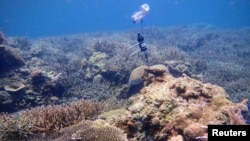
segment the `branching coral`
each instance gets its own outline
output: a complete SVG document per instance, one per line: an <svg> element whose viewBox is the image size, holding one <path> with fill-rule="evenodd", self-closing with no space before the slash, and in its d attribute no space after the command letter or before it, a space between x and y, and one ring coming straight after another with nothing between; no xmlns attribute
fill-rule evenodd
<svg viewBox="0 0 250 141"><path fill-rule="evenodd" d="M0 116L0 139L6 140L7 139L19 139L21 137L28 137L26 136L32 134L32 129L31 131L32 125L32 124L29 119L21 118L17 117L2 113Z"/></svg>
<svg viewBox="0 0 250 141"><path fill-rule="evenodd" d="M118 44L115 42L110 42L106 40L99 40L95 42L93 46L93 48L94 48L96 52L102 52L108 54L110 56L111 56L115 55L115 51L118 47L119 49L119 44Z"/></svg>
<svg viewBox="0 0 250 141"><path fill-rule="evenodd" d="M16 48L18 48L24 51L27 51L31 49L32 43L30 39L26 37L14 37L16 38L12 38L8 40L8 44L13 47Z"/></svg>
<svg viewBox="0 0 250 141"><path fill-rule="evenodd" d="M18 138L22 138L29 135L33 133L47 133L55 131L58 131L63 128L77 123L82 120L89 119L93 119L97 117L104 108L105 106L103 103L80 100L81 101L75 102L68 106L64 105L50 106L44 107L44 106L21 112L16 115L12 115L4 114L0 116L0 123L1 121L0 131L1 139Z"/></svg>

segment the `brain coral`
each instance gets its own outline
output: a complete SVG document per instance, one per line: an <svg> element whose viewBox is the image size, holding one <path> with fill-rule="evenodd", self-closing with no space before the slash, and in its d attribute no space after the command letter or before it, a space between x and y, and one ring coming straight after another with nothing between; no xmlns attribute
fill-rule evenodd
<svg viewBox="0 0 250 141"><path fill-rule="evenodd" d="M132 87L132 86L137 85L143 83L142 76L144 72L144 70L148 67L144 65L142 66L140 66L134 69L131 73L129 79L129 86Z"/></svg>
<svg viewBox="0 0 250 141"><path fill-rule="evenodd" d="M160 74L167 72L167 67L165 65L157 64L159 65L154 65L149 67L144 65L138 67L133 70L130 75L128 84L129 86L128 96L129 95L139 92L140 90L143 86L143 84L146 85L147 83L146 81L144 82L145 79L149 80L149 82L152 75L148 75L148 71L152 73L157 73L160 72ZM154 74L156 75L158 74Z"/></svg>

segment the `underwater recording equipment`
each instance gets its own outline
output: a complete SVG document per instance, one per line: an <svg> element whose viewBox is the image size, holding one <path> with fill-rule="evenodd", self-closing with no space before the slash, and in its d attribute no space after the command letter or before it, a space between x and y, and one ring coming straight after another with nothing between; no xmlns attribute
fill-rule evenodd
<svg viewBox="0 0 250 141"><path fill-rule="evenodd" d="M146 16L150 9L149 5L147 4L143 4L140 6L140 10L136 12L131 16L132 18L133 23L135 23L140 22L141 24L141 33L138 33L137 36L137 41L139 42L129 47L130 48L135 47L133 46L139 45L140 51L144 53L145 57L145 64L146 62L147 66L149 66L148 57L148 53L149 55L146 44L144 40L144 38L142 34L143 34L143 22L142 18ZM139 51L136 51L131 54L132 55L134 54Z"/></svg>
<svg viewBox="0 0 250 141"><path fill-rule="evenodd" d="M132 16L132 19L133 23L136 23L143 20L141 19L146 16L150 9L149 5L147 4L142 4L140 7L139 11L135 12Z"/></svg>

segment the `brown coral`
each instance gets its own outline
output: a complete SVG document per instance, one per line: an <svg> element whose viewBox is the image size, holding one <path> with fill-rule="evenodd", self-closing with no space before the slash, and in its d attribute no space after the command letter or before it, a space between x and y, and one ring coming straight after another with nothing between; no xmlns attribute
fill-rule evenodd
<svg viewBox="0 0 250 141"><path fill-rule="evenodd" d="M103 110L105 106L103 103L80 100L80 101L72 103L70 106L63 105L51 106L44 107L44 106L21 112L17 115L4 115L0 116L0 132L2 139L7 139L15 137L19 137L21 138L28 135L32 133L47 133L55 131L58 131L63 128L77 123L82 120L89 119L95 119L98 115Z"/></svg>

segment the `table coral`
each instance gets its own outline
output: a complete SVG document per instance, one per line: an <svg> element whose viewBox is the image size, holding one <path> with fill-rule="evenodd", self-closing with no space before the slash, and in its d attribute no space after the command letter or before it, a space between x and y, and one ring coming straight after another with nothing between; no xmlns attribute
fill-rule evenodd
<svg viewBox="0 0 250 141"><path fill-rule="evenodd" d="M22 82L18 81L11 81L11 82L7 84L4 86L4 90L11 93L16 93L24 89L25 87L25 86Z"/></svg>

